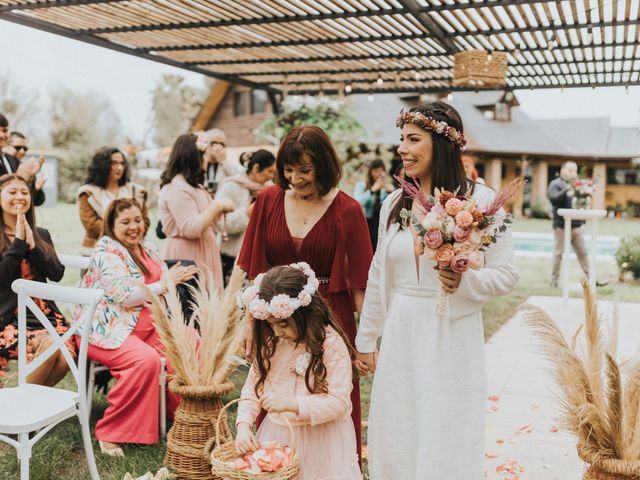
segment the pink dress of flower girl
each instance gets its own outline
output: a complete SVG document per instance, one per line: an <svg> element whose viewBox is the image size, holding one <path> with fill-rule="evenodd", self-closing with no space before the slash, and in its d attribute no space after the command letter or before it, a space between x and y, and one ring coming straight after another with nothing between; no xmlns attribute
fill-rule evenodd
<svg viewBox="0 0 640 480"><path fill-rule="evenodd" d="M280 395L290 395L298 398L299 414L285 413L293 428L293 444L298 454L301 466L299 480L360 480L362 477L358 463L355 432L351 417L352 363L344 340L331 328L327 326L323 360L327 370L328 394L312 394L307 390L304 374L308 363L305 345L279 339L264 386L264 393L275 392ZM256 433L259 441L278 441L292 446L291 435L282 415L269 413ZM239 405L236 423L246 422L253 424L259 413L259 405L251 401L242 401ZM242 397L257 398L254 389L257 376L254 364L250 369L245 385L242 390Z"/></svg>

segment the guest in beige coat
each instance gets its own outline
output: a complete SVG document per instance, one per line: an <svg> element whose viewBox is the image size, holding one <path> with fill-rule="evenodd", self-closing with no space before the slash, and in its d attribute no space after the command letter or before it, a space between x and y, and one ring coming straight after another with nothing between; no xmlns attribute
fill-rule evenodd
<svg viewBox="0 0 640 480"><path fill-rule="evenodd" d="M146 226L148 229L149 223L147 208L147 191L141 186L130 182L130 170L126 158L119 149L111 147L103 147L95 153L88 168L88 174L84 184L78 191L77 195L80 218L85 231L85 235L82 243L81 254L90 256L97 241L103 234L103 221L104 215L110 203L117 198L135 198L141 206Z"/></svg>
<svg viewBox="0 0 640 480"><path fill-rule="evenodd" d="M201 270L212 272L215 286L221 289L223 285L222 269L219 248L216 241L216 225L225 214L233 211L236 207L229 199L212 200L202 184L204 177L204 159L196 145L196 136L192 134L185 134L178 137L173 146L168 164L161 177L161 188L159 198L160 219L167 239L163 247L163 254L165 259L193 260Z"/></svg>

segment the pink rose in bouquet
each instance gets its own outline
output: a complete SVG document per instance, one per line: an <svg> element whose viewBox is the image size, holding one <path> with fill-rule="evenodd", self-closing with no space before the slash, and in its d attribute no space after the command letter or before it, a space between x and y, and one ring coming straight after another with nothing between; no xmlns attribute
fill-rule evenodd
<svg viewBox="0 0 640 480"><path fill-rule="evenodd" d="M469 269L469 256L464 253L455 255L452 259L450 266L451 270L457 273L463 273Z"/></svg>
<svg viewBox="0 0 640 480"><path fill-rule="evenodd" d="M471 226L474 220L472 214L468 211L462 210L455 215L455 219L456 225L463 228L467 228Z"/></svg>
<svg viewBox="0 0 640 480"><path fill-rule="evenodd" d="M454 256L454 250L453 246L449 243L445 243L439 247L435 254L434 258L438 264L438 265L442 267L446 267L450 265L451 261Z"/></svg>
<svg viewBox="0 0 640 480"><path fill-rule="evenodd" d="M427 232L424 237L424 244L429 248L434 250L439 248L443 243L443 238L442 233L438 230L434 229Z"/></svg>
<svg viewBox="0 0 640 480"><path fill-rule="evenodd" d="M462 226L457 225L454 229L453 235L453 239L457 242L465 242L469 237L471 233L469 229L461 227Z"/></svg>
<svg viewBox="0 0 640 480"><path fill-rule="evenodd" d="M453 217L454 217L460 212L461 208L462 201L459 199L454 197L448 200L445 205L445 210L447 214Z"/></svg>

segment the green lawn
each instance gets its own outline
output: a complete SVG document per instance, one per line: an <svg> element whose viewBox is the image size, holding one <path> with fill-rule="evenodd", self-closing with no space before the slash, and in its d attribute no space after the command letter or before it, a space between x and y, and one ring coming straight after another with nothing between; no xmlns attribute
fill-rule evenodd
<svg viewBox="0 0 640 480"><path fill-rule="evenodd" d="M603 235L621 236L632 235L640 235L640 219L617 219L607 218L598 221L598 232ZM513 230L518 232L545 233L552 233L551 220L543 219L518 219L513 225ZM586 225L586 232L589 232L590 226Z"/></svg>
<svg viewBox="0 0 640 480"><path fill-rule="evenodd" d="M32 463L32 480L47 480L51 479L82 480L88 478L77 421L70 420L57 428L34 448ZM511 295L494 299L488 302L484 308L485 338L489 338L494 333L512 316L516 308L531 295L561 295L561 291L548 286L552 259L517 258L517 263L522 273L517 288ZM96 453L101 478L105 480L121 480L127 471L139 476L149 470L155 471L161 467L165 445L140 447L127 447L125 459L112 459ZM62 205L53 210L41 209L38 213L39 225L49 229L59 252L76 255L83 236L75 205ZM599 278L610 281L609 286L598 289L599 298L619 298L623 301L640 301L640 282L619 282L616 266L612 263L598 263ZM609 235L640 234L640 221L607 220L602 223L600 231ZM13 449L0 445L0 479L18 479L18 466ZM546 220L518 220L513 228L517 231L532 232L550 232L550 222ZM372 377L361 378L363 418L367 419ZM106 406L106 398L101 394L96 394L93 406L92 424L100 417ZM239 388L244 379L245 371L239 371L233 377L238 388L228 398L236 398L239 394ZM65 276L64 283L72 284L78 281L78 272L70 272ZM571 275L577 282L578 268L573 261ZM150 237L152 241L158 241L152 231ZM363 440L366 440L366 427L363 431Z"/></svg>

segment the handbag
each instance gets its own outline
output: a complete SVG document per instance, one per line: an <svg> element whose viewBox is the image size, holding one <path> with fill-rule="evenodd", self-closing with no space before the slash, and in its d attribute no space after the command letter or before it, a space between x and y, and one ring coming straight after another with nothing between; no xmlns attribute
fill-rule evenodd
<svg viewBox="0 0 640 480"><path fill-rule="evenodd" d="M189 323L193 314L193 310L192 306L193 298L189 286L197 288L197 276L187 282L176 285L176 290L180 301L185 322ZM179 262L184 266L196 266L195 262L191 260L179 259L173 259L169 260L165 260L165 263L169 269ZM196 321L195 328L199 331L199 326Z"/></svg>

